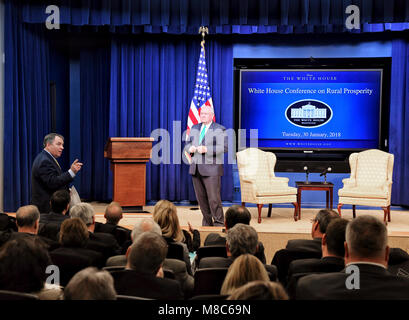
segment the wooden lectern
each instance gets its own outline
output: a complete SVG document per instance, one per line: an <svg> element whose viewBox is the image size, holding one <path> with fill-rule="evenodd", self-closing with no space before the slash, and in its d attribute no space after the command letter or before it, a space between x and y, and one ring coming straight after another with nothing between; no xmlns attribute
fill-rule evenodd
<svg viewBox="0 0 409 320"><path fill-rule="evenodd" d="M111 169L113 173L113 201L120 203L121 206L128 207L137 207L145 205L146 197L146 162L148 162L152 154L152 146L153 138L133 138L113 137L108 140L105 146L104 153L104 157L111 160Z"/></svg>

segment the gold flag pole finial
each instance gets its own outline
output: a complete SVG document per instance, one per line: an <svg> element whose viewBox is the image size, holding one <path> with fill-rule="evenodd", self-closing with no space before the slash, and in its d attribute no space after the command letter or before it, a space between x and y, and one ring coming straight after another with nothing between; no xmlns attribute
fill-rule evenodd
<svg viewBox="0 0 409 320"><path fill-rule="evenodd" d="M208 27L202 26L199 29L199 33L201 33L202 37L201 45L204 51L205 38L205 35L208 34Z"/></svg>

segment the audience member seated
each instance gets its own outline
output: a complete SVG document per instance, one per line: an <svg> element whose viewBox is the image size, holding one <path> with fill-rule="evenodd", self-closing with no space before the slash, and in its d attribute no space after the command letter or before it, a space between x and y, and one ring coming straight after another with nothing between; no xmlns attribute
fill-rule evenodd
<svg viewBox="0 0 409 320"><path fill-rule="evenodd" d="M387 271L389 252L389 248L387 244L387 230L383 222L374 217L366 215L362 215L348 223L346 230L345 255L345 270L341 272L305 276L298 281L296 292L296 298L300 300L343 300L380 299L384 300L409 299L409 279L396 276Z"/></svg>
<svg viewBox="0 0 409 320"><path fill-rule="evenodd" d="M312 227L311 232L312 240L306 239L299 239L289 240L285 249L278 250L275 254L271 263L273 265L277 266L278 272L278 280L286 287L288 270L291 261L299 259L317 258L321 258L322 254L321 247L321 240L326 231L328 225L332 219L340 218L339 216L335 211L327 209L323 209L318 212L316 216L312 221Z"/></svg>
<svg viewBox="0 0 409 320"><path fill-rule="evenodd" d="M64 289L64 300L116 300L116 293L112 276L106 271L101 271L92 267L88 267L75 274Z"/></svg>
<svg viewBox="0 0 409 320"><path fill-rule="evenodd" d="M269 277L267 272L262 263L254 256L250 254L243 254L236 258L229 268L222 286L220 293L222 295L227 295L231 294L233 290L252 281L258 280L269 281Z"/></svg>
<svg viewBox="0 0 409 320"><path fill-rule="evenodd" d="M50 213L44 213L40 214L40 218L39 235L46 237L55 241L58 241L58 233L62 222L65 220L70 218L68 214L70 203L70 195L69 191L65 190L57 190L52 196L50 200L50 205L51 209Z"/></svg>
<svg viewBox="0 0 409 320"><path fill-rule="evenodd" d="M120 254L121 250L118 243L113 235L107 233L95 232L95 213L93 208L90 204L86 203L79 203L71 208L70 212L71 218L80 218L86 225L88 229L89 233L89 239L85 248L97 251L102 253L105 259L107 259L112 256Z"/></svg>
<svg viewBox="0 0 409 320"><path fill-rule="evenodd" d="M45 283L49 275L46 271L48 266L52 264L50 257L43 242L36 237L20 237L8 241L5 245L0 248L0 290L6 290L33 294L42 300L55 300L60 299L62 292L61 287L55 284Z"/></svg>
<svg viewBox="0 0 409 320"><path fill-rule="evenodd" d="M228 268L236 258L243 254L249 254L254 255L257 250L258 242L259 244L258 237L256 230L252 227L244 224L239 223L227 231L226 244L227 258L221 257L206 257L201 259L198 267L199 269L206 268ZM271 280L275 280L277 273L276 267L274 266L264 264L265 268L269 274Z"/></svg>
<svg viewBox="0 0 409 320"><path fill-rule="evenodd" d="M89 266L103 267L105 260L102 253L85 248L89 237L89 233L85 224L80 218L72 218L64 221L61 226L61 230L59 235L61 247L50 252L51 258L54 264L58 266L60 269L61 284L65 286L75 273Z"/></svg>
<svg viewBox="0 0 409 320"><path fill-rule="evenodd" d="M167 279L163 277L163 263L167 254L167 244L163 237L153 232L148 231L141 234L127 251L127 264L125 270L111 272L114 279L114 283L116 291L119 295L126 295L146 298L167 300L184 299L179 282L171 279Z"/></svg>
<svg viewBox="0 0 409 320"><path fill-rule="evenodd" d="M225 229L226 231L233 227L238 223L247 224L245 225L250 225L251 215L248 209L245 207L237 205L233 205L226 211L225 216ZM217 233L210 233L206 238L204 242L204 246L217 245L226 245L226 237L222 236ZM259 258L262 263L266 264L266 259L262 242L259 242L257 251L255 256Z"/></svg>
<svg viewBox="0 0 409 320"><path fill-rule="evenodd" d="M233 290L231 294L226 300L288 300L288 296L281 284L276 282L268 281L256 280L258 281L252 281L244 285Z"/></svg>
<svg viewBox="0 0 409 320"><path fill-rule="evenodd" d="M172 271L175 277L175 279L179 281L182 289L185 294L185 297L190 297L193 291L194 283L193 277L187 273L186 264L182 261L175 259L170 259L166 258L163 265L163 269L168 269ZM142 233L150 231L162 236L162 232L160 226L151 218L144 218L138 220L133 229L131 235L131 239L136 240ZM127 260L126 255L117 255L109 258L106 263L106 267L121 266L126 266Z"/></svg>
<svg viewBox="0 0 409 320"><path fill-rule="evenodd" d="M9 216L8 214L2 213L0 211L0 232L11 232L19 230L17 228L16 221L15 217Z"/></svg>
<svg viewBox="0 0 409 320"><path fill-rule="evenodd" d="M339 272L345 268L344 259L344 252L345 233L348 222L348 220L340 218L341 219L335 219L330 222L322 239L322 259L303 259L292 261L289 267L287 291L291 299L295 297L295 290L297 282L303 276L313 273L320 273Z"/></svg>
<svg viewBox="0 0 409 320"><path fill-rule="evenodd" d="M122 227L118 225L119 221L123 218L122 211L122 207L116 202L111 202L106 208L104 216L106 220L105 224L97 222L95 224L95 232L102 232L112 234L115 238L122 249L122 253L125 253L128 246L131 244L130 239L131 230Z"/></svg>
<svg viewBox="0 0 409 320"><path fill-rule="evenodd" d="M183 260L185 261L188 273L192 276L192 272L188 248L187 248L185 235L182 231L180 226L176 207L173 203L166 200L159 200L154 207L153 213L152 215L155 222L158 223L162 231L162 235L166 241L170 245L181 245L183 248Z"/></svg>
<svg viewBox="0 0 409 320"><path fill-rule="evenodd" d="M39 223L40 215L39 211L37 207L33 205L27 205L19 208L16 213L16 221L18 232L10 232L4 233L1 237L0 241L1 241L0 245L4 243L9 240L24 237L30 237L41 239L45 244L49 251L53 250L59 246L58 242L52 240L38 235Z"/></svg>

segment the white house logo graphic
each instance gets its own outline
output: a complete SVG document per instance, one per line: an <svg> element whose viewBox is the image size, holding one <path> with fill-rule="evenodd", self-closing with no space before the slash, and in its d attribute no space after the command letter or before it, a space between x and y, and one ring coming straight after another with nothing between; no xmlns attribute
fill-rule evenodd
<svg viewBox="0 0 409 320"><path fill-rule="evenodd" d="M305 127L310 128L318 127L323 125L330 121L333 113L331 108L324 102L312 99L303 99L305 100L300 100L293 103L288 106L285 112L285 115L288 121L294 125L301 127Z"/></svg>

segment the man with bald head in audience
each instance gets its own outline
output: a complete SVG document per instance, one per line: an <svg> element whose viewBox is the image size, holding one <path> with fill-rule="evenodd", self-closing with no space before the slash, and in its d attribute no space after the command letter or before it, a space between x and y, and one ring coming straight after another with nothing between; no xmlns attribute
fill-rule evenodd
<svg viewBox="0 0 409 320"><path fill-rule="evenodd" d="M40 213L38 209L35 205L27 205L19 208L16 213L16 221L18 232L13 232L8 234L7 237L2 237L1 241L0 246L5 242L19 237L32 237L40 239L42 243L44 243L48 250L52 250L60 246L57 242L42 236L38 236Z"/></svg>
<svg viewBox="0 0 409 320"><path fill-rule="evenodd" d="M345 270L340 272L325 274L305 276L299 280L296 291L296 298L300 300L342 300L346 299L361 300L367 300L371 299L382 300L386 300L409 299L409 279L404 277L399 277L394 275L387 271L389 255L389 251L387 230L384 223L380 220L372 216L366 215L362 215L348 223L346 230L346 241L344 245L345 251Z"/></svg>
<svg viewBox="0 0 409 320"><path fill-rule="evenodd" d="M118 225L119 222L123 217L122 211L123 212L122 208L118 202L112 202L106 207L104 216L106 220L106 224L95 222L95 232L100 232L112 234L114 236L118 243L123 249L123 254L126 250L126 248L130 245L131 241L130 234L131 234L131 230L125 228Z"/></svg>
<svg viewBox="0 0 409 320"><path fill-rule="evenodd" d="M200 123L192 126L185 149L191 156L191 160L189 172L192 177L195 193L203 216L202 223L203 226L224 226L224 219L221 198L221 177L223 174L223 155L227 150L227 138L225 132L225 128L221 125L213 121L214 117L214 111L212 105L204 105L199 109Z"/></svg>

